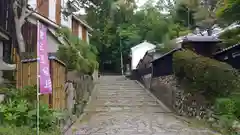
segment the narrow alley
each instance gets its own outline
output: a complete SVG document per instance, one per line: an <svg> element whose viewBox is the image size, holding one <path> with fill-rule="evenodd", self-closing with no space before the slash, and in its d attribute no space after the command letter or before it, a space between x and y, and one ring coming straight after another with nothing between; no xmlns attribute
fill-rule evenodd
<svg viewBox="0 0 240 135"><path fill-rule="evenodd" d="M147 91L140 86L139 84L132 80L128 80L121 76L102 76L97 84L97 88L94 92L90 102L86 108L82 119L78 121L72 126L71 130L73 130L67 134L78 135L213 135L206 129L198 129L189 127L188 124L176 118L173 113L169 111L155 98Z"/></svg>

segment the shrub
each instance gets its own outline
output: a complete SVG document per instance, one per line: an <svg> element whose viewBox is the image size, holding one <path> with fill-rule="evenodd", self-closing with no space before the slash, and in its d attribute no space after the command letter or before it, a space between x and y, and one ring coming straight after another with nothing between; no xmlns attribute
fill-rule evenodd
<svg viewBox="0 0 240 135"><path fill-rule="evenodd" d="M68 71L77 70L83 73L87 73L89 72L93 73L95 69L98 69L99 63L98 65L97 59L97 55L98 53L96 47L86 43L86 42L81 40L76 36L72 34L71 30L65 27L59 29L57 33L59 37L60 37L68 41L69 45L70 46L61 45L58 50L57 53L58 58L63 61L66 64Z"/></svg>
<svg viewBox="0 0 240 135"><path fill-rule="evenodd" d="M5 92L8 96L3 104L0 104L0 117L1 123L9 125L20 126L28 126L32 128L36 127L37 116L36 101L36 87L25 87L24 89L20 89L10 88L1 89L1 92ZM58 116L56 115L56 111L53 110L48 108L48 105L42 104L40 102L39 113L40 121L39 125L41 130L50 130L56 128L58 119Z"/></svg>
<svg viewBox="0 0 240 135"><path fill-rule="evenodd" d="M0 112L2 116L2 121L4 124L20 126L27 125L31 127L36 127L37 115L37 109L32 107L26 100L12 100L14 101L9 100L7 103L3 104L0 105ZM57 118L55 114L54 116L54 111L48 108L48 107L49 106L41 104L39 110L40 117L40 121L39 125L41 129L48 130L56 127L57 123Z"/></svg>
<svg viewBox="0 0 240 135"><path fill-rule="evenodd" d="M232 29L224 31L226 32L221 33L221 35L219 37L223 42L220 44L223 48L231 46L239 43L240 39L240 27L239 27Z"/></svg>
<svg viewBox="0 0 240 135"><path fill-rule="evenodd" d="M37 133L36 129L31 128L27 127L23 127L9 126L0 126L0 135L33 135ZM41 130L39 134L42 135L59 135L61 134L59 130L57 129L52 130L47 132L43 132Z"/></svg>
<svg viewBox="0 0 240 135"><path fill-rule="evenodd" d="M37 90L36 86L27 86L21 89L18 89L14 87L10 87L6 88L7 87L3 88L0 88L0 92L3 93L7 94L6 95L6 99L24 99L33 103L34 104L35 102L33 101L36 101L36 91L37 93L36 89Z"/></svg>
<svg viewBox="0 0 240 135"><path fill-rule="evenodd" d="M173 66L175 75L177 76L180 81L184 80L188 80L187 81L192 90L202 91L206 97L213 98L226 96L230 94L230 93L234 91L238 91L240 87L240 83L238 71L233 68L229 65L209 58L198 55L195 53L189 50L182 50L184 51L179 51L175 53L174 52L173 61Z"/></svg>
<svg viewBox="0 0 240 135"><path fill-rule="evenodd" d="M232 115L237 111L236 104L234 100L229 98L218 98L216 101L215 106L215 110L218 114L223 115Z"/></svg>

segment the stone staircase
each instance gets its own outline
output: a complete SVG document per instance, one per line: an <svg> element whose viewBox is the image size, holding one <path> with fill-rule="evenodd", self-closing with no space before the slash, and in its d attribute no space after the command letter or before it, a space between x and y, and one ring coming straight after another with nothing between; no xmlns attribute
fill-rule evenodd
<svg viewBox="0 0 240 135"><path fill-rule="evenodd" d="M186 123L176 118L174 114L165 109L162 104L147 91L134 81L125 79L123 76L102 76L97 84L97 88L92 94L91 100L85 109L83 117L79 121L74 124L72 128L72 132L66 135L213 135L213 133L206 129L200 128L192 128Z"/></svg>

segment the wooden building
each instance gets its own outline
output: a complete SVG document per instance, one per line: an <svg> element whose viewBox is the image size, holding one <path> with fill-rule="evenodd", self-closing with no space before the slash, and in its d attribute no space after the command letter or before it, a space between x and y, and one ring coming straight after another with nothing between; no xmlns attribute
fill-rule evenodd
<svg viewBox="0 0 240 135"><path fill-rule="evenodd" d="M7 83L13 79L12 75L8 73L12 73L13 70L15 70L16 66L15 64L12 64L12 55L14 51L13 47L14 48L15 48L17 44L16 39L15 28L13 24L14 20L14 16L12 7L13 3L13 0L0 0L0 83ZM12 82L10 82L10 83L14 83Z"/></svg>
<svg viewBox="0 0 240 135"><path fill-rule="evenodd" d="M208 57L212 57L214 53L220 49L220 48L216 45L222 41L217 38L212 36L186 36L182 39L181 48L185 49L189 49L197 53L198 54Z"/></svg>
<svg viewBox="0 0 240 135"><path fill-rule="evenodd" d="M215 53L214 54L214 58L217 60L228 63L229 64L233 67L237 69L240 69L240 44L236 44L236 45L231 46Z"/></svg>
<svg viewBox="0 0 240 135"><path fill-rule="evenodd" d="M156 59L152 61L151 60L152 66L152 78L154 78L162 76L171 75L173 72L173 53L181 49L179 48L177 48L172 50L167 53L166 53L157 59Z"/></svg>

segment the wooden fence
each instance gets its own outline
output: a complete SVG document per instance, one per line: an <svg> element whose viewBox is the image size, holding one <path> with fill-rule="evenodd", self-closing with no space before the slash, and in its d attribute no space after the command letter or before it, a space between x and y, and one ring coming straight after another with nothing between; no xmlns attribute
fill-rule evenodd
<svg viewBox="0 0 240 135"><path fill-rule="evenodd" d="M66 81L66 69L65 64L56 58L54 57L49 57L50 63L50 72L51 76L52 84L53 91L52 94L46 95L42 95L40 98L40 100L44 103L49 104L49 108L50 107L54 109L61 110L65 109L65 96L64 85ZM18 88L22 88L26 86L29 86L36 85L37 81L37 63L36 59L25 59L27 60L23 60L17 64L16 81L16 87Z"/></svg>

